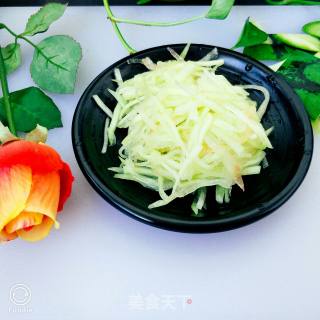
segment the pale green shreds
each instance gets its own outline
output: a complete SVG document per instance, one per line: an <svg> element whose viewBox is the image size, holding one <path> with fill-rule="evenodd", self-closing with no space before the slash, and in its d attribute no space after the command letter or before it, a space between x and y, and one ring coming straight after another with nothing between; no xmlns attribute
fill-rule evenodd
<svg viewBox="0 0 320 320"><path fill-rule="evenodd" d="M216 58L216 50L211 55L216 60L208 60L209 55L200 61L185 61L186 51L181 56L171 50L176 60L155 63L148 59L141 60L150 70L140 74L131 79L123 81L119 70L114 70L118 87L116 91L108 90L118 101L112 114L108 107L102 104L100 99L95 98L101 109L111 118L111 122L106 121L104 151L107 146L116 144L116 129L121 128L128 129L128 133L121 143L122 145L119 151L120 166L108 169L115 172L116 178L134 181L159 193L159 200L150 204L149 209L166 205L175 199L191 194L196 195L191 210L196 214L205 207L207 187L216 186L216 201L221 203L230 201L232 186L237 185L244 190L243 176L248 175L259 174L265 157L265 148L273 148L268 137L272 129L265 130L261 124L261 119L266 111L269 100L269 93L264 87L232 85L224 76L216 74L216 69L225 62ZM257 90L266 97L260 106L250 98L247 90Z"/></svg>

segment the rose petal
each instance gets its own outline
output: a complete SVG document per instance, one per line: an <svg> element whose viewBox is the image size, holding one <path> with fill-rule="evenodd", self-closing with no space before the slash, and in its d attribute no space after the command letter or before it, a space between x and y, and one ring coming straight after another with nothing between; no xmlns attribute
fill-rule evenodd
<svg viewBox="0 0 320 320"><path fill-rule="evenodd" d="M33 173L38 173L45 174L54 171L58 171L63 169L63 163L58 153L54 149L49 146L45 144L22 140L18 140L5 144L0 147L0 167L12 166L13 165L18 165L18 164L30 167Z"/></svg>
<svg viewBox="0 0 320 320"><path fill-rule="evenodd" d="M44 143L47 141L48 135L48 129L38 124L37 124L36 128L31 131L32 132L27 133L24 139L28 141L31 141L39 143L39 142Z"/></svg>
<svg viewBox="0 0 320 320"><path fill-rule="evenodd" d="M17 137L11 133L8 127L3 125L1 121L0 122L0 140L4 145L4 143L16 140L18 140L18 137Z"/></svg>
<svg viewBox="0 0 320 320"><path fill-rule="evenodd" d="M22 239L26 241L33 242L39 241L47 237L54 223L54 222L51 218L44 216L44 217L41 224L33 227L31 230L27 231L22 229L17 231L18 236Z"/></svg>
<svg viewBox="0 0 320 320"><path fill-rule="evenodd" d="M43 215L39 213L29 212L25 212L25 211L21 213L15 218L6 225L5 229L9 234L14 232L18 230L27 228L41 224L43 217Z"/></svg>
<svg viewBox="0 0 320 320"><path fill-rule="evenodd" d="M34 212L42 214L49 217L56 223L56 218L59 200L60 194L60 176L57 172L53 172L43 175L35 174L32 178L32 188L28 199L24 211L30 212Z"/></svg>
<svg viewBox="0 0 320 320"><path fill-rule="evenodd" d="M31 169L25 166L17 165L12 167L0 167L0 231L12 220L16 218L24 209L31 190L32 180L32 174Z"/></svg>
<svg viewBox="0 0 320 320"><path fill-rule="evenodd" d="M10 234L5 231L5 229L1 231L0 232L0 244L9 241L16 239L18 237L16 233L12 233Z"/></svg>
<svg viewBox="0 0 320 320"><path fill-rule="evenodd" d="M68 164L67 163L63 163L63 168L60 172L60 197L59 202L58 211L62 211L64 204L70 195L71 193L72 188L72 184L74 180L71 170Z"/></svg>

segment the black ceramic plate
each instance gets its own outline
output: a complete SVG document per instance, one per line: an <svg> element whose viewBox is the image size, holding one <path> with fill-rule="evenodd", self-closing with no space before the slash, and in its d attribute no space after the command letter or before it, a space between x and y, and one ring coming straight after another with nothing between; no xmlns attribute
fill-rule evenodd
<svg viewBox="0 0 320 320"><path fill-rule="evenodd" d="M89 182L98 193L111 204L130 216L151 225L171 230L187 232L213 232L227 230L246 225L264 217L282 205L296 190L302 182L308 170L312 156L313 146L313 135L308 117L301 102L286 82L264 65L241 54L222 48L218 48L220 58L225 60L224 66L219 68L219 72L224 75L234 84L257 84L262 85L270 91L271 101L268 110L263 119L263 124L266 128L275 127L270 138L274 148L267 153L269 165L261 174L244 178L246 191L244 193L238 187L233 187L231 202L227 205L218 205L215 201L214 189L209 189L207 199L207 209L201 217L193 216L190 207L192 200L191 196L176 200L167 206L149 210L148 205L159 198L157 193L147 189L134 182L115 179L112 173L106 168L119 165L118 150L122 139L125 135L125 131L121 133L116 146L109 148L106 156L100 153L103 142L105 115L95 104L92 99L92 95L97 94L104 100L109 107L114 107L116 101L106 92L106 88L116 89L113 72L115 67L119 68L125 80L146 71L145 67L140 64L127 64L128 58L123 59L103 71L89 86L85 91L79 102L74 115L72 133L74 151L79 165ZM167 50L167 46L162 46L139 52L129 58L140 58L149 57L154 61L173 59ZM214 48L208 45L192 45L186 59L198 60ZM257 92L253 92L251 97L261 103L263 96ZM185 44L169 45L178 52L184 48Z"/></svg>

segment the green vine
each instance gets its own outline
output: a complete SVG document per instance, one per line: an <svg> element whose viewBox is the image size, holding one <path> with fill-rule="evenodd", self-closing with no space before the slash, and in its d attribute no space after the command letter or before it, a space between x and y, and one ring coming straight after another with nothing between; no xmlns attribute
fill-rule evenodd
<svg viewBox="0 0 320 320"><path fill-rule="evenodd" d="M208 10L203 14L177 21L169 22L150 22L141 20L127 19L115 17L110 7L108 0L103 0L104 5L108 18L111 22L116 33L123 46L127 49L130 54L136 52L127 42L124 38L118 26L118 23L124 23L128 24L145 26L154 27L169 27L176 26L188 23L199 20L204 18L209 19L225 19L228 15L233 6L235 0L212 0L211 4ZM141 0L137 3L144 4L151 1Z"/></svg>
<svg viewBox="0 0 320 320"><path fill-rule="evenodd" d="M110 20L115 22L118 23L123 23L137 25L147 26L164 27L169 27L176 26L188 23L199 20L205 18L205 14L201 14L203 15L196 16L189 18L177 21L171 22L150 22L139 20L133 20L129 19L119 18L112 16L109 17Z"/></svg>
<svg viewBox="0 0 320 320"><path fill-rule="evenodd" d="M114 20L115 18L109 4L109 1L107 0L103 0L104 6L107 14L109 18L116 33L116 34L123 45L127 50L131 55L137 51L131 47L125 39L122 34L118 26L116 21Z"/></svg>

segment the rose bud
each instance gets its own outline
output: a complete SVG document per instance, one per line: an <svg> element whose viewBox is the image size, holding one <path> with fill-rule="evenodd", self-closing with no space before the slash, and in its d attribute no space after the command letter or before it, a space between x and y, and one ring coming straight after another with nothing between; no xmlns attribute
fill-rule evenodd
<svg viewBox="0 0 320 320"><path fill-rule="evenodd" d="M32 141L20 140L15 140L4 144L0 146L0 242L5 242L19 237L24 240L33 242L45 238L49 233L54 224L57 229L59 225L57 221L57 212L61 211L65 202L71 193L73 178L69 165L63 161L55 150L46 144Z"/></svg>

